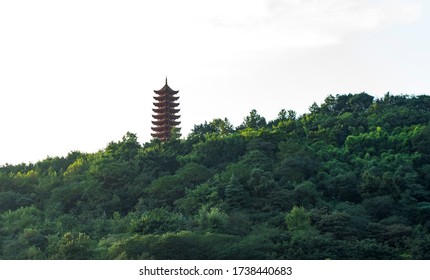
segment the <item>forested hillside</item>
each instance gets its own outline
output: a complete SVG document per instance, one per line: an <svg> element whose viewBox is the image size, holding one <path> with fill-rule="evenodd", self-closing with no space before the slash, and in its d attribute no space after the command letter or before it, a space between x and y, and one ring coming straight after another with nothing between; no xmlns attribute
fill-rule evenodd
<svg viewBox="0 0 430 280"><path fill-rule="evenodd" d="M127 133L121 141L108 144L106 148L94 154L72 152L66 157L47 158L34 164L7 165L0 168L0 259L430 259L430 96L394 96L387 94L381 100L362 93L327 97L322 105L313 104L306 115L297 116L295 112L282 110L275 120L267 121L253 109L239 127L233 127L227 119L216 119L209 123L197 125L187 137L174 139L163 143L155 140L140 145L135 134Z"/></svg>

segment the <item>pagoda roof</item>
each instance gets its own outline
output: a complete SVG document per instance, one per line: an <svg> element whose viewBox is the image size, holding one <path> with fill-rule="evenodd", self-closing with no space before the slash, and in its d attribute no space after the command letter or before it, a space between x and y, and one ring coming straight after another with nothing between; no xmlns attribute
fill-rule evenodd
<svg viewBox="0 0 430 280"><path fill-rule="evenodd" d="M168 107L172 108L173 106L173 108L179 106L179 103L172 102L160 101L158 102L153 102L153 105L157 107Z"/></svg>
<svg viewBox="0 0 430 280"><path fill-rule="evenodd" d="M152 138L153 137L156 137L160 139L161 140L167 140L168 137L166 136L164 132L160 132L158 133L151 133Z"/></svg>
<svg viewBox="0 0 430 280"><path fill-rule="evenodd" d="M173 114L167 114L163 113L165 114L159 113L161 114L153 115L152 116L153 118L158 119L167 119L165 118L173 119L177 119L181 116Z"/></svg>
<svg viewBox="0 0 430 280"><path fill-rule="evenodd" d="M167 130L166 127L162 126L154 126L156 127L151 127L151 131L152 130L156 132L163 133Z"/></svg>
<svg viewBox="0 0 430 280"><path fill-rule="evenodd" d="M162 119L163 120L154 120L153 119L152 124L157 126L157 130L159 128L167 129L165 128L171 128L175 126L180 124L180 122L178 121Z"/></svg>
<svg viewBox="0 0 430 280"><path fill-rule="evenodd" d="M163 114L167 111L168 112L171 114L175 114L179 112L180 110L181 109L167 108L159 108L157 107L152 109L154 113Z"/></svg>
<svg viewBox="0 0 430 280"><path fill-rule="evenodd" d="M155 93L158 94L163 94L168 93L173 95L178 93L180 91L176 91L172 89L167 85L165 85L162 89L158 90L154 90Z"/></svg>
<svg viewBox="0 0 430 280"><path fill-rule="evenodd" d="M166 78L165 85L159 90L154 90L155 93L159 95L166 94L173 95L178 93L180 91L176 91L172 89L168 86L167 80L167 76Z"/></svg>
<svg viewBox="0 0 430 280"><path fill-rule="evenodd" d="M162 95L154 96L154 99L158 101L163 101L167 100L171 101L175 101L179 99L179 97L177 97L169 95L164 94Z"/></svg>

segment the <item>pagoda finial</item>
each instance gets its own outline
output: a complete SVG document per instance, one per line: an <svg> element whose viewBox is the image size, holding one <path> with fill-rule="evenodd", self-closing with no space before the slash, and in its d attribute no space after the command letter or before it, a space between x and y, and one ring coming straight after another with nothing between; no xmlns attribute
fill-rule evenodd
<svg viewBox="0 0 430 280"><path fill-rule="evenodd" d="M167 75L166 77L165 82L166 86L168 84L167 79Z"/></svg>

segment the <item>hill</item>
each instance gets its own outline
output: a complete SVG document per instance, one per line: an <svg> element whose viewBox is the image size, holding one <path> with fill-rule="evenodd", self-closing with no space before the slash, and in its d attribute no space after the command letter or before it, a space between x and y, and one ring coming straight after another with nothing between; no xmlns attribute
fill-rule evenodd
<svg viewBox="0 0 430 280"><path fill-rule="evenodd" d="M7 165L0 168L0 259L335 259L430 259L430 96L386 96L377 99L365 93L327 96L323 105L312 104L307 114L298 117L295 112L282 110L277 119L268 122L253 109L238 128L233 127L227 119L216 119L196 126L184 140L178 137L167 142L154 141L140 145L134 133L127 133L120 142L110 142L105 149L93 154L72 152L66 157L47 158L34 164Z"/></svg>

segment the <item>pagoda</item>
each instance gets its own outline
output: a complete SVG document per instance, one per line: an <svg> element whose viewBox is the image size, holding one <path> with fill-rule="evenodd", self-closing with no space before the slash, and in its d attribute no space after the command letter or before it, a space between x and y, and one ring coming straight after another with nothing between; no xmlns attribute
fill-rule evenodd
<svg viewBox="0 0 430 280"><path fill-rule="evenodd" d="M151 115L154 119L151 124L155 125L151 128L153 130L152 137L160 139L162 141L168 141L170 138L172 133L172 129L179 125L181 123L177 120L180 116L176 114L181 110L176 108L180 105L176 101L180 98L177 96L175 96L179 91L172 90L168 85L166 77L166 82L163 88L159 90L154 90L155 96L154 95L155 102L152 104L156 107L152 109L155 114Z"/></svg>

